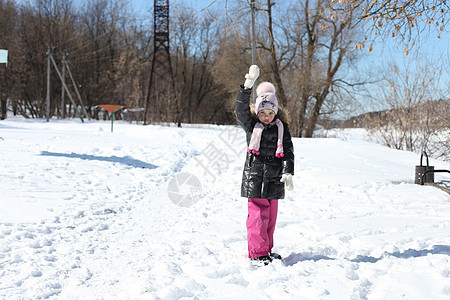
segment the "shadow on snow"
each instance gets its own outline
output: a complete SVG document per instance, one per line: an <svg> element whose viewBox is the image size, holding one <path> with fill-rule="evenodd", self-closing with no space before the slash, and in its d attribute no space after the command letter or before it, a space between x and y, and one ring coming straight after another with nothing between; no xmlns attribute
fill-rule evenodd
<svg viewBox="0 0 450 300"><path fill-rule="evenodd" d="M154 169L158 167L154 165L149 163L148 163L132 158L128 156L123 157L111 156L108 157L104 156L99 156L83 154L69 153L71 154L65 153L58 153L45 151L41 151L41 155L46 156L62 157L75 158L86 160L92 160L112 162L119 163L139 168Z"/></svg>
<svg viewBox="0 0 450 300"><path fill-rule="evenodd" d="M358 256L350 261L354 262L366 262L375 263L387 256L391 256L399 258L403 258L405 259L419 257L427 256L429 254L439 254L450 255L450 246L442 245L435 245L430 249L419 250L411 249L406 250L403 252L395 252L391 253L385 252L382 256L378 258L369 256Z"/></svg>
<svg viewBox="0 0 450 300"><path fill-rule="evenodd" d="M391 256L405 259L419 257L427 256L429 254L439 254L450 255L450 246L444 245L435 245L430 249L419 250L411 249L406 250L403 252L392 252L394 253L385 252L382 256L378 257L365 256L359 255L353 259L346 259L352 262L361 263L367 262L368 263L375 263L383 259L383 258ZM299 262L306 261L331 260L336 260L336 258L329 257L324 255L313 255L310 253L293 253L284 259L285 265L290 266L294 265Z"/></svg>

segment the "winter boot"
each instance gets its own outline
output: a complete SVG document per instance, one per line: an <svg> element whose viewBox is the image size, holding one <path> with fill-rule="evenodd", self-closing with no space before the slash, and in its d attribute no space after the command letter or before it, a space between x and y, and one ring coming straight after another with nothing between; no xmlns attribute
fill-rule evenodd
<svg viewBox="0 0 450 300"><path fill-rule="evenodd" d="M270 258L274 259L278 259L281 260L282 258L282 256L277 253L271 252L269 254Z"/></svg>
<svg viewBox="0 0 450 300"><path fill-rule="evenodd" d="M261 265L259 266L266 265L267 265L272 262L272 258L270 256L266 255L267 256L261 256L249 259L256 265Z"/></svg>

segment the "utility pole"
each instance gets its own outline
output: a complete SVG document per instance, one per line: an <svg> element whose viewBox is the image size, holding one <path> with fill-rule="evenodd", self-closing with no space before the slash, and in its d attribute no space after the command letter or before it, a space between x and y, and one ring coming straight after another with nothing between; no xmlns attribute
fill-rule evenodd
<svg viewBox="0 0 450 300"><path fill-rule="evenodd" d="M64 119L65 117L65 109L66 111L65 102L65 90L64 87L61 91L61 118ZM63 60L62 73L62 77L65 78L65 62L64 64L66 57L66 53L63 53Z"/></svg>
<svg viewBox="0 0 450 300"><path fill-rule="evenodd" d="M145 106L144 121L144 126L154 121L177 122L180 128L181 125L179 106L179 96L175 89L174 77L171 64L169 44L169 0L154 0L154 46L151 70Z"/></svg>
<svg viewBox="0 0 450 300"><path fill-rule="evenodd" d="M256 65L256 45L255 26L255 0L251 0L251 35L252 55L252 65ZM256 101L256 91L254 88L252 92L253 96L253 100ZM255 80L254 86L256 87L256 82Z"/></svg>
<svg viewBox="0 0 450 300"><path fill-rule="evenodd" d="M88 120L90 120L90 116L87 112L82 98L80 94L76 83L74 79L69 65L67 60L64 59L63 62L63 67L66 67L73 85L78 98L82 107L84 113L86 118L87 116Z"/></svg>
<svg viewBox="0 0 450 300"><path fill-rule="evenodd" d="M46 107L46 121L49 122L50 114L50 58L51 54L50 51L50 46L48 46L47 57L47 88Z"/></svg>
<svg viewBox="0 0 450 300"><path fill-rule="evenodd" d="M68 96L72 103L77 114L83 123L84 123L84 121L78 109L76 104L73 99L69 90L58 68L54 59L53 58L52 54L49 55L49 56L59 77L62 83L63 87L66 91Z"/></svg>

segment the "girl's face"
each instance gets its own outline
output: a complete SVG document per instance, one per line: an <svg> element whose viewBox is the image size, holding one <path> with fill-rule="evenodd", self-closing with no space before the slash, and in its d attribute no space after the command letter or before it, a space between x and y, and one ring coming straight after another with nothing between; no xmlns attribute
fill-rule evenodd
<svg viewBox="0 0 450 300"><path fill-rule="evenodd" d="M269 109L264 109L260 111L257 116L260 121L261 122L265 124L269 124L270 123L274 120L275 116L275 112Z"/></svg>

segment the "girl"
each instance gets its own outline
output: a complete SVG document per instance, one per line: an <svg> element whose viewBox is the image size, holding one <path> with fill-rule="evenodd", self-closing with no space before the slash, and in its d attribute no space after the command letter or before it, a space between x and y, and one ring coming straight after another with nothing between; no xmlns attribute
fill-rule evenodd
<svg viewBox="0 0 450 300"><path fill-rule="evenodd" d="M259 75L259 69L256 65L252 65L245 77L245 83L241 85L237 98L235 111L239 125L243 128L246 133L248 146L241 187L241 196L248 198L248 209L247 228L249 259L265 265L271 262L273 258L281 258L280 256L271 252L273 247L273 234L275 229L278 207L278 199L283 199L285 195L285 184L287 190L293 190L292 176L294 172L294 157L292 140L286 121L275 96L275 87L270 82L264 82L259 85L256 92L257 96L254 107L249 107L250 97L253 85Z"/></svg>

